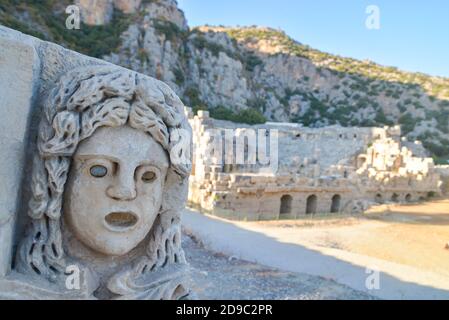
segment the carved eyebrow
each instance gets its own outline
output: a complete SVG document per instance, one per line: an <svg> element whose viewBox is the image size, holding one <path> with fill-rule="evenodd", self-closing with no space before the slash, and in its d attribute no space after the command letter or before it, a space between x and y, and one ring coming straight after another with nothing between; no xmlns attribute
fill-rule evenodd
<svg viewBox="0 0 449 320"><path fill-rule="evenodd" d="M118 158L114 156L101 154L90 153L86 153L86 154L81 153L74 156L77 158L82 160L97 159L106 159L113 162L120 163L121 159ZM165 163L157 160L144 159L138 163L138 166L153 166L158 168L159 170L166 169L170 166L169 163Z"/></svg>
<svg viewBox="0 0 449 320"><path fill-rule="evenodd" d="M160 170L163 169L167 169L169 166L169 164L163 163L159 161L144 160L139 163L139 166L152 166L156 167Z"/></svg>
<svg viewBox="0 0 449 320"><path fill-rule="evenodd" d="M75 157L82 160L95 159L102 159L100 158L106 159L110 161L117 162L117 163L120 162L119 158L112 156L101 154L95 154L87 153L85 154L82 153L75 155Z"/></svg>

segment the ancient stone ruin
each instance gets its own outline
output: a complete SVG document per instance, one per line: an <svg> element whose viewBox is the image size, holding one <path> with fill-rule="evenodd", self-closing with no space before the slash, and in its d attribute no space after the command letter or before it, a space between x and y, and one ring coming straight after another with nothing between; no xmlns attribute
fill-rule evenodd
<svg viewBox="0 0 449 320"><path fill-rule="evenodd" d="M419 141L412 143L401 139L400 127L368 128L345 128L338 126L313 129L290 123L270 123L252 126L213 119L203 110L195 117L190 113L190 122L193 129L194 151L194 160L189 189L189 202L207 212L231 219L260 220L299 217L317 213L360 213L372 204L388 202L413 202L441 193L440 175L442 168L436 169L432 158L426 157L426 152ZM270 159L277 163L260 163L257 158L266 153ZM245 162L239 161L239 146L241 159ZM271 132L278 132L272 137ZM263 148L262 154L257 153Z"/></svg>
<svg viewBox="0 0 449 320"><path fill-rule="evenodd" d="M205 110L194 116L169 86L153 78L83 55L0 26L0 145L2 157L0 164L0 299L182 299L194 296L188 285L189 268L181 244L181 214L186 202L213 214L232 219L260 220L294 218L315 214L361 213L372 204L390 202L414 202L449 191L449 166L435 166L419 141L411 142L402 139L400 127L366 128L345 128L338 126L307 128L293 123L268 123L253 126L212 119ZM140 1L129 2L129 9L123 1L107 1L126 12ZM79 1L87 6L95 2Z"/></svg>
<svg viewBox="0 0 449 320"><path fill-rule="evenodd" d="M7 299L179 299L188 297L190 292L186 284L188 266L181 246L180 217L187 195L188 179L191 167L191 130L181 101L167 85L150 77L66 50L59 46L32 38L0 26L0 74L1 150L3 155L0 166L2 179L0 229L0 298Z"/></svg>

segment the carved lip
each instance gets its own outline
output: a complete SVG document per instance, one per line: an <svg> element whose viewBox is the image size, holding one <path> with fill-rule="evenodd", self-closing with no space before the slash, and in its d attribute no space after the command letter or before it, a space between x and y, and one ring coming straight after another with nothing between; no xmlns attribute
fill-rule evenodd
<svg viewBox="0 0 449 320"><path fill-rule="evenodd" d="M105 224L108 229L112 231L118 232L122 232L127 231L131 229L136 225L138 221L138 217L135 213L126 211L119 211L117 212L112 212L105 216Z"/></svg>

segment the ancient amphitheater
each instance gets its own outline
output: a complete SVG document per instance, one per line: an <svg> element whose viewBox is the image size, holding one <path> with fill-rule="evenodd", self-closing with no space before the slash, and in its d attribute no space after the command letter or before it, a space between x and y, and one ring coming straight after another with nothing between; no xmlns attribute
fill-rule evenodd
<svg viewBox="0 0 449 320"><path fill-rule="evenodd" d="M189 201L191 205L218 216L241 220L264 220L284 218L294 218L317 213L359 213L376 203L393 202L414 202L442 194L443 176L447 179L448 167L435 166L433 159L426 156L426 152L419 141L411 142L401 139L400 127L366 128L345 128L338 126L319 128L307 128L293 123L269 123L251 126L211 118L207 111L200 111L196 117L186 109L193 131L194 161L189 190ZM264 153L271 163L260 159Z"/></svg>

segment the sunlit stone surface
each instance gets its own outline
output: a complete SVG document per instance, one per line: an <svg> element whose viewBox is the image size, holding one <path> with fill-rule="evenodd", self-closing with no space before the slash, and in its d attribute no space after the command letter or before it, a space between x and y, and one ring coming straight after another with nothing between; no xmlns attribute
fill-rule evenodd
<svg viewBox="0 0 449 320"><path fill-rule="evenodd" d="M0 26L1 61L0 66L1 110L1 142L2 210L0 218L0 298L13 299L179 299L192 296L185 284L189 268L181 246L180 217L187 195L188 179L191 167L191 133L182 102L167 85L153 78L66 50L56 45L40 41Z"/></svg>

